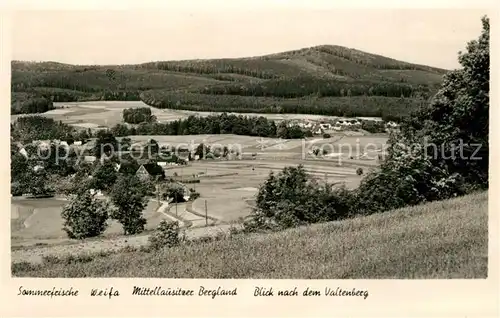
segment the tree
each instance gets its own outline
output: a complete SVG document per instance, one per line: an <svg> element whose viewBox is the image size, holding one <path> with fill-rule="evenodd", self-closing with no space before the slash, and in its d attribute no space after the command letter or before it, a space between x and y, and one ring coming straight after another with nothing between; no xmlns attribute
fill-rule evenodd
<svg viewBox="0 0 500 318"><path fill-rule="evenodd" d="M110 131L106 130L102 130L97 133L97 139L93 151L95 156L100 159L103 154L109 157L113 154L118 150L118 142L114 136Z"/></svg>
<svg viewBox="0 0 500 318"><path fill-rule="evenodd" d="M143 217L142 212L146 206L147 202L146 196L146 190L137 177L128 175L120 175L113 188L111 194L111 199L116 208L111 214L111 218L115 219L122 224L125 235L137 234L142 232L146 223L146 219Z"/></svg>
<svg viewBox="0 0 500 318"><path fill-rule="evenodd" d="M108 201L98 199L88 191L82 191L71 199L69 203L62 209L61 216L64 221L63 226L63 230L67 233L70 238L77 239L81 239L98 236L103 233L107 226L108 212L110 208Z"/></svg>
<svg viewBox="0 0 500 318"><path fill-rule="evenodd" d="M41 197L51 195L53 194L53 190L50 186L49 179L49 175L45 169L41 166L36 166L31 168L29 174L26 174L22 180L23 188L34 197Z"/></svg>
<svg viewBox="0 0 500 318"><path fill-rule="evenodd" d="M488 159L489 87L489 21L486 17L482 19L484 29L478 40L472 41L468 44L466 53L459 53L459 58L462 68L448 73L444 78L441 88L429 104L425 105L401 124L401 132L392 134L389 141L388 155L378 171L368 174L362 181L357 191L357 208L360 213L368 214L420 203L444 199L465 194L476 188L488 188ZM475 160L470 157L478 149Z"/></svg>
<svg viewBox="0 0 500 318"><path fill-rule="evenodd" d="M124 174L135 175L140 165L139 165L135 159L131 158L127 158L122 160L121 159L119 173L122 174Z"/></svg>
<svg viewBox="0 0 500 318"><path fill-rule="evenodd" d="M21 179L23 175L27 172L28 168L28 163L27 158L20 153L18 147L15 145L11 145L11 182L17 181Z"/></svg>
<svg viewBox="0 0 500 318"><path fill-rule="evenodd" d="M282 123L281 121L279 125L278 125L276 134L278 138L287 139L289 134L288 129L288 128L285 122L283 121Z"/></svg>
<svg viewBox="0 0 500 318"><path fill-rule="evenodd" d="M185 197L185 190L183 186L177 183L164 183L161 187L160 191L161 193L161 198L164 200L168 198L172 198L174 203L185 202L184 195Z"/></svg>
<svg viewBox="0 0 500 318"><path fill-rule="evenodd" d="M120 143L120 147L122 151L126 151L130 150L132 143L131 139L127 137L125 137L121 139Z"/></svg>
<svg viewBox="0 0 500 318"><path fill-rule="evenodd" d="M489 21L488 17L482 17L483 30L479 38L467 44L467 51L459 54L459 61L462 68L451 72L445 76L442 86L430 104L422 109L402 128L405 138L412 141L427 137L428 144L438 145L436 153L432 159L434 165L445 165L450 173L458 173L465 177L467 182L487 187L488 183L489 135L489 71L490 67L489 56ZM429 152L435 152L434 146L429 146ZM463 152L457 154L457 148Z"/></svg>
<svg viewBox="0 0 500 318"><path fill-rule="evenodd" d="M159 151L159 146L157 141L153 139L150 139L146 147L148 152L148 155L154 156L158 155Z"/></svg>
<svg viewBox="0 0 500 318"><path fill-rule="evenodd" d="M99 164L92 176L91 186L95 189L102 190L110 190L117 179L117 172L115 168L115 164L109 160L105 160L102 164Z"/></svg>
<svg viewBox="0 0 500 318"><path fill-rule="evenodd" d="M201 143L196 147L194 155L197 156L198 156L199 159L204 159L209 152L210 152L210 148L202 143Z"/></svg>

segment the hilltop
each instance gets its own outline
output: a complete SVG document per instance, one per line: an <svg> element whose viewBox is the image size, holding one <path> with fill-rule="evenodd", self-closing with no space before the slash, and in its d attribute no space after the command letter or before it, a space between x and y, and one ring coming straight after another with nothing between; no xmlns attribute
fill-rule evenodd
<svg viewBox="0 0 500 318"><path fill-rule="evenodd" d="M324 45L256 57L200 60L162 61L131 65L73 65L55 62L34 62L12 61L12 78L11 89L13 94L12 113L30 112L22 104L34 98L43 98L57 102L101 100L141 100L150 106L200 111L254 112L267 113L294 113L349 116L378 116L396 118L403 116L426 101L436 90L447 70L428 66L409 63L340 46Z"/></svg>

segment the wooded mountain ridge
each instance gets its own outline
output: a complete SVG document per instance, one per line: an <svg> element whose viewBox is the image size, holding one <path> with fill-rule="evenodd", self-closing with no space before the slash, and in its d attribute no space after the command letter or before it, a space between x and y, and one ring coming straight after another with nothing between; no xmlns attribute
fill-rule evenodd
<svg viewBox="0 0 500 318"><path fill-rule="evenodd" d="M325 115L400 117L424 102L435 93L447 71L439 68L405 62L340 46L322 45L303 49L255 57L195 60L163 61L124 65L74 65L55 62L38 62L12 61L11 104L12 113L27 113L38 112L51 102L89 101L96 100L141 100L154 107L207 111L320 114Z"/></svg>

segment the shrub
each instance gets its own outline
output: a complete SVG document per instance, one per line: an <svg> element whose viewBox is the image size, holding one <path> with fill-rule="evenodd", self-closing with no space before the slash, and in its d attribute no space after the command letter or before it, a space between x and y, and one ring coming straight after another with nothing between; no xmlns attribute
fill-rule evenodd
<svg viewBox="0 0 500 318"><path fill-rule="evenodd" d="M150 235L149 239L149 245L152 249L157 250L167 247L168 248L179 245L181 241L179 224L177 221L173 222L167 222L166 220L162 220L156 230Z"/></svg>
<svg viewBox="0 0 500 318"><path fill-rule="evenodd" d="M188 200L193 201L200 197L200 193L195 190L196 189L191 188L189 189L190 191L190 199Z"/></svg>
<svg viewBox="0 0 500 318"><path fill-rule="evenodd" d="M324 133L323 136L324 140L325 139L331 138L331 135L327 133Z"/></svg>
<svg viewBox="0 0 500 318"><path fill-rule="evenodd" d="M343 219L353 214L352 205L355 200L354 193L344 188L334 189L330 184L320 185L308 177L303 167L299 165L298 167L286 167L277 175L271 173L266 181L260 188L256 198L256 206L251 215L244 223L245 232L258 231L273 231L301 225Z"/></svg>
<svg viewBox="0 0 500 318"><path fill-rule="evenodd" d="M434 165L431 159L418 150L412 152L394 144L390 149L390 157L381 165L381 169L366 176L362 181L357 191L357 208L361 214L367 214L399 208L409 205L414 205L429 201L440 200L465 193L463 178L458 174L449 172L445 166Z"/></svg>
<svg viewBox="0 0 500 318"><path fill-rule="evenodd" d="M356 174L360 176L362 175L364 171L362 171L364 170L360 167L356 169Z"/></svg>

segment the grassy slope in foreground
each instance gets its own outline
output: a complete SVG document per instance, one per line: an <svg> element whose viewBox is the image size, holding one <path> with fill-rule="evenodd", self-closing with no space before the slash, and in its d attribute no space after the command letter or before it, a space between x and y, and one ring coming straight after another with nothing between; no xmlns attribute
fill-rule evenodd
<svg viewBox="0 0 500 318"><path fill-rule="evenodd" d="M482 192L455 199L427 204L349 220L309 226L266 235L244 235L225 240L192 246L182 246L160 252L123 252L106 256L97 256L84 262L61 262L39 265L18 264L13 266L13 275L36 277L159 277L182 278L309 278L317 279L354 278L487 278L488 229L488 192Z"/></svg>

